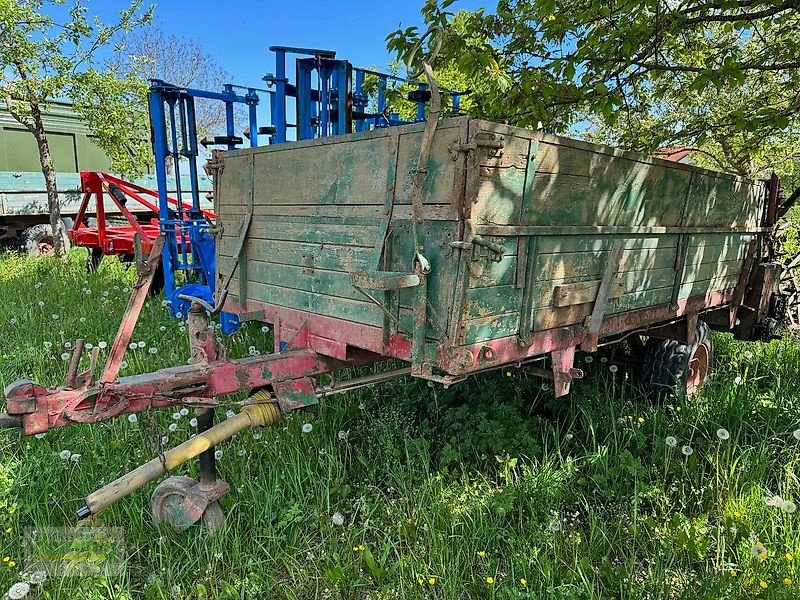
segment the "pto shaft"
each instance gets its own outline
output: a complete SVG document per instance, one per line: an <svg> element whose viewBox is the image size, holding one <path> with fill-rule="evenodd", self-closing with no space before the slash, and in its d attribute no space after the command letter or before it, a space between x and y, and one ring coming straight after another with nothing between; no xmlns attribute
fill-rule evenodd
<svg viewBox="0 0 800 600"><path fill-rule="evenodd" d="M86 505L77 511L78 518L82 519L98 513L116 501L139 489L169 471L245 429L272 425L280 419L280 410L277 404L269 402L258 404L249 404L238 414L201 433L166 452L162 456L155 458L87 496Z"/></svg>

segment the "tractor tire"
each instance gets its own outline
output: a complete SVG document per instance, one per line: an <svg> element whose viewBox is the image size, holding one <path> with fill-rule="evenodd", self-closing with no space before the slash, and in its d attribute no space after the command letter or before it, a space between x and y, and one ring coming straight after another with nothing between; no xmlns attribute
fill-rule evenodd
<svg viewBox="0 0 800 600"><path fill-rule="evenodd" d="M41 223L30 227L24 230L20 237L20 248L22 252L30 256L36 257L45 256L51 256L55 254L55 242L52 230L49 224ZM63 240L64 248L66 254L70 248L70 242L66 234L66 229L65 227Z"/></svg>
<svg viewBox="0 0 800 600"><path fill-rule="evenodd" d="M713 352L711 334L708 325L702 321L698 321L695 339L692 344L670 339L649 338L645 346L644 356L641 372L641 381L648 397L654 400L662 400L671 396L688 398L695 394L711 371Z"/></svg>

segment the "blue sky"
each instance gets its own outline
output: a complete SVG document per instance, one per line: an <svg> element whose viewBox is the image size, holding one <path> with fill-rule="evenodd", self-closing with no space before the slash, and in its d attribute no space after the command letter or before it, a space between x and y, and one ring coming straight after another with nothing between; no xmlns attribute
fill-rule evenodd
<svg viewBox="0 0 800 600"><path fill-rule="evenodd" d="M267 49L272 45L311 47L337 51L337 57L349 59L356 67L384 67L390 59L385 42L386 35L398 28L422 24L420 10L425 0L397 0L390 2L379 0L263 0L259 1L235 0L171 0L156 3L156 19L165 31L194 39L216 58L221 67L231 74L232 82L244 85L262 86L261 79L265 73L274 71L272 55ZM127 0L91 0L90 9L106 20L111 20L118 11L128 5ZM494 10L495 0L458 0L449 10L485 8Z"/></svg>

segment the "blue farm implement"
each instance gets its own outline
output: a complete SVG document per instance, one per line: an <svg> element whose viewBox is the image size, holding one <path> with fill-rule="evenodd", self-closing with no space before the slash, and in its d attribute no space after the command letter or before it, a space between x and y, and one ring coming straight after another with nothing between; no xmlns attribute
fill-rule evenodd
<svg viewBox="0 0 800 600"><path fill-rule="evenodd" d="M220 92L178 87L160 80L151 81L149 104L158 189L159 229L165 236L162 258L165 294L175 315L186 315L192 301L200 301L210 312L219 313L226 294L213 299L218 281L216 277L214 223L200 208L201 192L198 185L199 161L207 158L206 148L221 146L230 152L246 142L251 149L266 143L271 145L285 143L291 138L306 140L405 124L409 123L390 110L388 95L394 88L408 89L408 96L415 105L415 121L425 121L425 106L431 96L428 84L366 69L354 68L348 61L334 58L336 52L274 45L276 73L263 77L270 89L226 85ZM195 107L197 100L223 103L225 115L225 134L198 140ZM270 125L259 126L258 111L262 96L267 98ZM288 55L300 55L296 60L296 84L289 83L286 67ZM234 316L222 313L223 332L230 333L236 329L238 321ZM177 183L174 202L167 195L168 169L172 172ZM461 93L447 90L453 115L458 112ZM237 128L237 105L246 107L246 127ZM296 123L287 123L287 108L294 103ZM189 189L182 188L180 176L188 171ZM240 235L243 243L249 228L249 220ZM214 170L216 162L212 157L207 168Z"/></svg>

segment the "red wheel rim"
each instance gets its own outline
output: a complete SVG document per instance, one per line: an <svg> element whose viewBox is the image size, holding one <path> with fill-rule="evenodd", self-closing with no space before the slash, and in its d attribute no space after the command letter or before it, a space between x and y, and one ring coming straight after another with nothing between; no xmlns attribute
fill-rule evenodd
<svg viewBox="0 0 800 600"><path fill-rule="evenodd" d="M710 368L710 352L707 344L704 343L697 346L689 360L688 370L686 380L686 392L687 396L693 395L699 388L708 375Z"/></svg>
<svg viewBox="0 0 800 600"><path fill-rule="evenodd" d="M52 256L55 252L55 245L54 240L51 236L46 236L37 241L37 250L40 256Z"/></svg>

